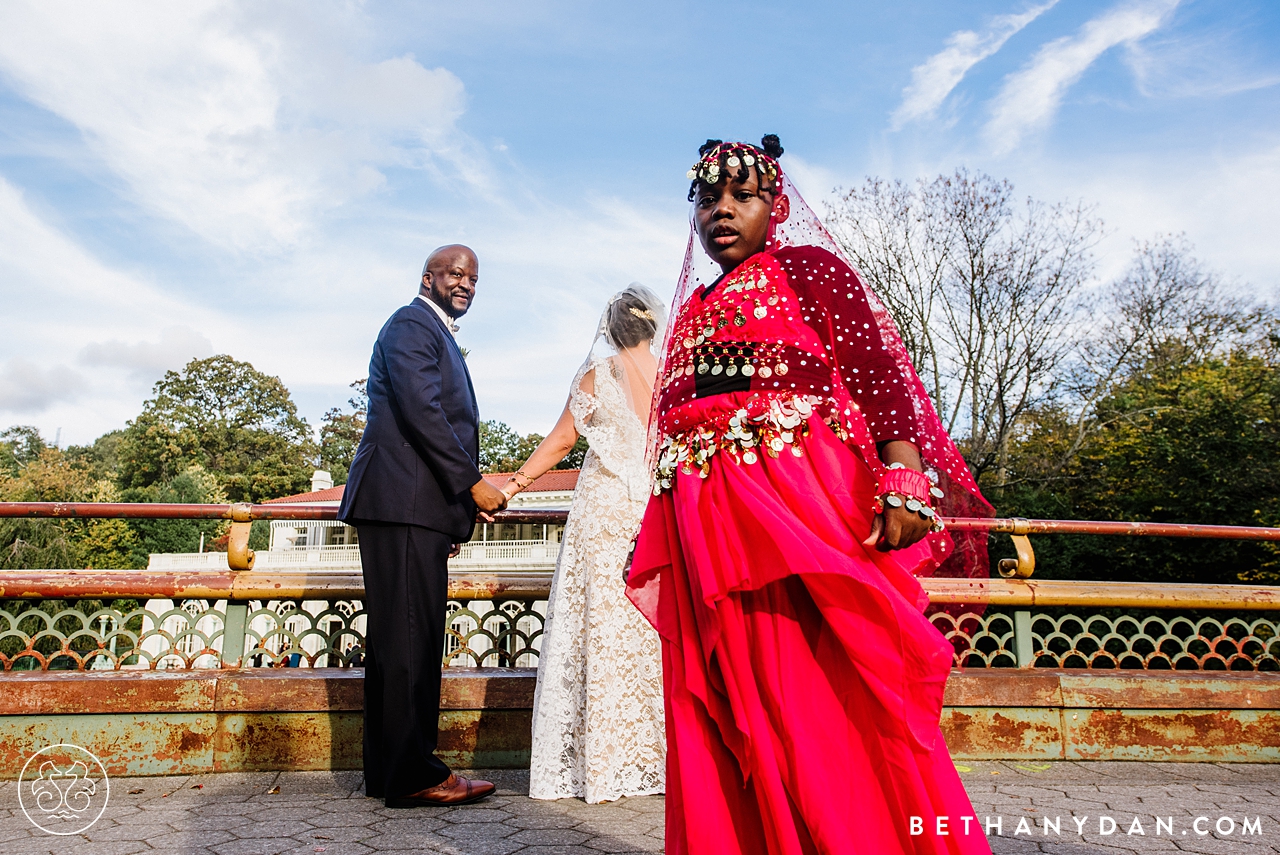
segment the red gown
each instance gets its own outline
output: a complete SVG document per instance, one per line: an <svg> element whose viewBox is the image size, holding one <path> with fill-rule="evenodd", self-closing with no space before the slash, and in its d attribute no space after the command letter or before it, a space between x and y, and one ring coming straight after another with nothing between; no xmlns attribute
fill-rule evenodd
<svg viewBox="0 0 1280 855"><path fill-rule="evenodd" d="M629 595L662 636L668 749L665 850L671 855L725 853L984 853L990 850L941 737L938 720L953 650L922 614L928 600L916 577L947 558L952 542L940 532L905 550L883 553L861 546L870 529L880 464L873 444L888 439L917 440L905 381L882 345L861 286L849 266L828 251L808 245L760 253L685 303L676 319L661 380L657 412L661 437L655 494L648 505L628 585Z"/></svg>

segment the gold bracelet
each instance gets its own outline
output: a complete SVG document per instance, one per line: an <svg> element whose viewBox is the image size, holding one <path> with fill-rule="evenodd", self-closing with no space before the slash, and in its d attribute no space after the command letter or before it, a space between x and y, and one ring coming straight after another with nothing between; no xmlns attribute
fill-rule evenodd
<svg viewBox="0 0 1280 855"><path fill-rule="evenodd" d="M517 484L522 489L526 488L534 483L536 479L532 478L521 469L514 473L510 480L515 480ZM520 476L526 479L528 483L522 485L519 480Z"/></svg>

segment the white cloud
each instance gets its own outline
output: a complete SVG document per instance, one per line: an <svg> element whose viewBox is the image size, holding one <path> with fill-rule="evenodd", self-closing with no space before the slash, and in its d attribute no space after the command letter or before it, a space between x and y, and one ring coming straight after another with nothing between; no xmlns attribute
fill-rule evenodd
<svg viewBox="0 0 1280 855"><path fill-rule="evenodd" d="M1134 75L1139 92L1146 98L1194 98L1217 97L1280 85L1280 79L1268 57L1259 57L1230 30L1191 35L1181 34L1176 38L1154 39L1128 43L1125 47L1125 57Z"/></svg>
<svg viewBox="0 0 1280 855"><path fill-rule="evenodd" d="M1077 34L1055 40L1043 45L1027 66L1006 78L1003 87L992 103L991 116L985 130L990 144L998 155L1014 150L1027 132L1047 126L1055 115L1066 92L1103 53L1118 45L1135 42L1159 28L1178 4L1179 0L1138 0L1114 8L1083 25Z"/></svg>
<svg viewBox="0 0 1280 855"><path fill-rule="evenodd" d="M961 30L949 35L944 49L912 69L912 82L903 92L903 101L891 117L891 127L896 130L912 120L932 117L943 102L974 65L999 51L1010 38L1056 4L1059 0L1050 0L1023 12L992 17L984 31Z"/></svg>
<svg viewBox="0 0 1280 855"><path fill-rule="evenodd" d="M81 396L87 385L84 377L65 365L42 366L26 359L16 358L8 361L0 370L0 412L24 415L44 412L57 403L74 401Z"/></svg>
<svg viewBox="0 0 1280 855"><path fill-rule="evenodd" d="M207 336L186 326L172 326L162 330L158 341L139 341L131 344L117 340L90 343L80 351L79 360L82 364L98 367L125 368L134 380L150 384L166 371L179 369L192 359L208 357L213 354L212 344Z"/></svg>
<svg viewBox="0 0 1280 855"><path fill-rule="evenodd" d="M254 4L215 0L135 3L124 7L87 1L76 3L25 2L0 4L0 67L23 96L77 126L91 148L149 210L180 223L214 244L232 249L271 250L296 243L318 214L382 185L380 166L428 157L464 109L463 84L449 70L425 68L408 55L366 64L324 44L318 20L339 31L346 25L347 9L335 3L295 10L306 21L261 23L254 16L274 13ZM455 146L443 145L442 157L466 158Z"/></svg>
<svg viewBox="0 0 1280 855"><path fill-rule="evenodd" d="M146 388L132 374L101 370L101 362L81 360L77 368L67 367L88 344L105 336L146 342L181 318L208 340L225 339L227 323L215 313L184 301L135 276L111 268L31 210L22 193L0 177L0 302L0 359L6 366L0 374L0 428L6 413L41 413L39 426L50 436L61 425L69 442L84 442L136 415ZM157 350L174 339L162 334ZM139 359L131 367L142 370ZM132 355L145 356L144 348Z"/></svg>

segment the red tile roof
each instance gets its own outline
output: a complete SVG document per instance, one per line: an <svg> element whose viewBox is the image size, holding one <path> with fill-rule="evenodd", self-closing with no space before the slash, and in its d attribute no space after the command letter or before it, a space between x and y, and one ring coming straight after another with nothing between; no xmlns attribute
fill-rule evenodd
<svg viewBox="0 0 1280 855"><path fill-rule="evenodd" d="M540 477L529 487L521 492L550 492L571 491L575 488L580 470L551 470ZM266 500L264 503L307 503L340 502L344 491L344 484L323 490ZM490 483L499 488L507 482L512 473L487 473L483 476Z"/></svg>
<svg viewBox="0 0 1280 855"><path fill-rule="evenodd" d="M344 484L322 490L267 500L263 503L304 503L337 502L341 500L344 490Z"/></svg>
<svg viewBox="0 0 1280 855"><path fill-rule="evenodd" d="M553 469L548 471L535 480L533 484L521 491L522 493L537 492L571 491L575 489L580 471L576 469L557 470ZM500 488L506 483L513 473L486 473L483 477L493 485Z"/></svg>

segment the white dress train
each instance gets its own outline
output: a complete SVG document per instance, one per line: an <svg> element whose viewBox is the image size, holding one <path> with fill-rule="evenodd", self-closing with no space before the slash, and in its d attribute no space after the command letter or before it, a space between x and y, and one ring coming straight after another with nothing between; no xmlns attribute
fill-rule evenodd
<svg viewBox="0 0 1280 855"><path fill-rule="evenodd" d="M583 365L572 383L569 407L579 433L590 443L574 494L551 589L540 650L533 718L530 796L537 799L582 798L589 803L664 792L665 744L660 645L656 632L626 597L622 568L646 507L651 482L644 462L645 428L627 403L624 369L611 358L593 358ZM583 377L593 374L594 393L583 391Z"/></svg>

